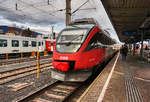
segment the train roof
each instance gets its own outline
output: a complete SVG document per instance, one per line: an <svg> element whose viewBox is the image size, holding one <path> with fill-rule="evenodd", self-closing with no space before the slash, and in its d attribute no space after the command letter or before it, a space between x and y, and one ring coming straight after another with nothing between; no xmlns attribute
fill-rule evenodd
<svg viewBox="0 0 150 102"><path fill-rule="evenodd" d="M12 38L17 39L30 39L35 40L40 38L38 37L39 38L31 37L20 36L16 35L18 36L14 35L0 35L0 39ZM41 37L41 39L42 39L42 38Z"/></svg>
<svg viewBox="0 0 150 102"><path fill-rule="evenodd" d="M88 24L84 25L80 24L82 25L71 25L66 27L69 28L89 28L89 29L95 26L94 24Z"/></svg>
<svg viewBox="0 0 150 102"><path fill-rule="evenodd" d="M97 21L95 20L97 19L91 18L79 18L81 19L76 19L69 24L72 25L78 25L83 24L81 25L86 24L90 24L99 25Z"/></svg>

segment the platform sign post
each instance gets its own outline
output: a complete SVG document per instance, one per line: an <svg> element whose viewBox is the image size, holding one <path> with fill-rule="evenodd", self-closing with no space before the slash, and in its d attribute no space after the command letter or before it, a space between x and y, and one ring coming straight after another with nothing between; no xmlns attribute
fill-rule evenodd
<svg viewBox="0 0 150 102"><path fill-rule="evenodd" d="M37 78L39 78L39 51L37 51Z"/></svg>

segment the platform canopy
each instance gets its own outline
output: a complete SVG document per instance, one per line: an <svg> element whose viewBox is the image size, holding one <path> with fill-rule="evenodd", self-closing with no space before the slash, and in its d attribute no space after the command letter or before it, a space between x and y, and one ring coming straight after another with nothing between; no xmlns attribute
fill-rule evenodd
<svg viewBox="0 0 150 102"><path fill-rule="evenodd" d="M101 0L107 13L108 13L110 19L116 31L121 42L127 42L131 43L141 41L141 35L143 32L144 30L144 40L150 39L150 0Z"/></svg>

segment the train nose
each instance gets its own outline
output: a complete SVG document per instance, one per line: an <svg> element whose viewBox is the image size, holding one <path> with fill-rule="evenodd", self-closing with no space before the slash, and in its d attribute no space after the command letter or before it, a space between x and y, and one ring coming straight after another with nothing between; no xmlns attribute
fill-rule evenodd
<svg viewBox="0 0 150 102"><path fill-rule="evenodd" d="M54 62L53 64L54 68L59 70L65 72L69 70L69 65L70 67L69 62Z"/></svg>

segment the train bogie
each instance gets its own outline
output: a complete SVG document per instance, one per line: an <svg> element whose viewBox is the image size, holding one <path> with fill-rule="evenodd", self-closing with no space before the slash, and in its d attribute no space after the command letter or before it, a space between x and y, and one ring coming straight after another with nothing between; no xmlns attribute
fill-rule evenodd
<svg viewBox="0 0 150 102"><path fill-rule="evenodd" d="M86 80L88 80L86 79L92 75L92 71L83 71L69 72L67 73L61 72L55 69L52 69L51 72L51 77L55 79L63 81L78 82L82 82Z"/></svg>

